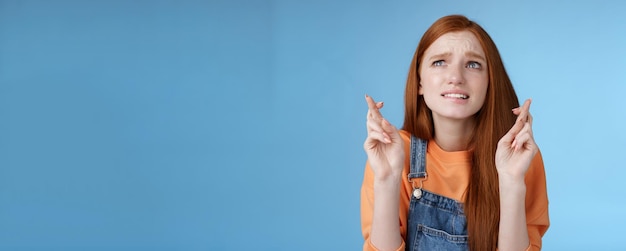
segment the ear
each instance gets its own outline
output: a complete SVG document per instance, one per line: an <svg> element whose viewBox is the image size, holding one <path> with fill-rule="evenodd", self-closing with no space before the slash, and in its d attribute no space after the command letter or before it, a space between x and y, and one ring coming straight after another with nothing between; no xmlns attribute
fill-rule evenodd
<svg viewBox="0 0 626 251"><path fill-rule="evenodd" d="M418 86L418 93L419 95L423 95L423 88L421 82L420 82Z"/></svg>

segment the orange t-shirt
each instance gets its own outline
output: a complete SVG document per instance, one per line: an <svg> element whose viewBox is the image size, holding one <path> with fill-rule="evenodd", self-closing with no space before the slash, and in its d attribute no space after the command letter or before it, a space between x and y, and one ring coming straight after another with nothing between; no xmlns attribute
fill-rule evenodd
<svg viewBox="0 0 626 251"><path fill-rule="evenodd" d="M469 182L469 174L471 166L471 151L445 152L432 140L428 142L426 158L426 170L429 176L423 183L423 188L433 193L459 201L464 201L464 194ZM549 227L548 204L545 174L541 155L539 152L532 161L525 178L526 188L526 202L525 200L527 226L530 243L528 250L541 250L542 237ZM369 238L372 221L374 202L374 173L367 162L361 192L361 216L362 232L365 240L363 248L364 251L378 251L371 243ZM405 238L408 220L408 213L413 186L406 178L409 172L410 164L410 134L405 131L400 131L405 147L406 158L401 183L399 209L399 227L403 239ZM405 249L405 242L396 250L400 251Z"/></svg>

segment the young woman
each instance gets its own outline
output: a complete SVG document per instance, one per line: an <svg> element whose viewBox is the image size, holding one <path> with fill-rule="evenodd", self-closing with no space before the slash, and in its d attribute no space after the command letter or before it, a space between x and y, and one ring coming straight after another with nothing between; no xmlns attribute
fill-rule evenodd
<svg viewBox="0 0 626 251"><path fill-rule="evenodd" d="M364 250L537 250L541 250L541 239L549 225L547 192L543 162L532 133L532 117L529 112L531 100L526 100L521 107L494 42L480 26L463 16L455 15L440 18L424 33L411 62L405 93L405 118L403 128L399 131L383 117L380 111L384 104L366 95L368 107L367 122L368 135L363 146L368 156L361 193L362 230L365 239Z"/></svg>

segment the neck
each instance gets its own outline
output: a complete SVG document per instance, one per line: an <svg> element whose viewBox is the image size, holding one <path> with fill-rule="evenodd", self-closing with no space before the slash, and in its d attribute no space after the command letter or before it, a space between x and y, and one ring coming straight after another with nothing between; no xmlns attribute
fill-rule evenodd
<svg viewBox="0 0 626 251"><path fill-rule="evenodd" d="M437 118L433 118L435 133L434 139L441 149L445 151L461 151L468 150L475 125L475 121L472 117L464 120L457 120Z"/></svg>

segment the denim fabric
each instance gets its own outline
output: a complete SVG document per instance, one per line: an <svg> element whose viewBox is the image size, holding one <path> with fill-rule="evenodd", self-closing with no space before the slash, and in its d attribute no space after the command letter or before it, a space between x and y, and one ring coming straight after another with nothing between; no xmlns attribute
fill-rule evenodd
<svg viewBox="0 0 626 251"><path fill-rule="evenodd" d="M428 191L422 190L422 195L418 198L412 195L409 209L407 234L405 242L407 251L440 250L468 250L468 239L466 226L467 222L463 210L463 205L455 200L432 193ZM412 136L411 141L411 154L409 179L424 179L426 176L426 170L425 166L427 141Z"/></svg>

